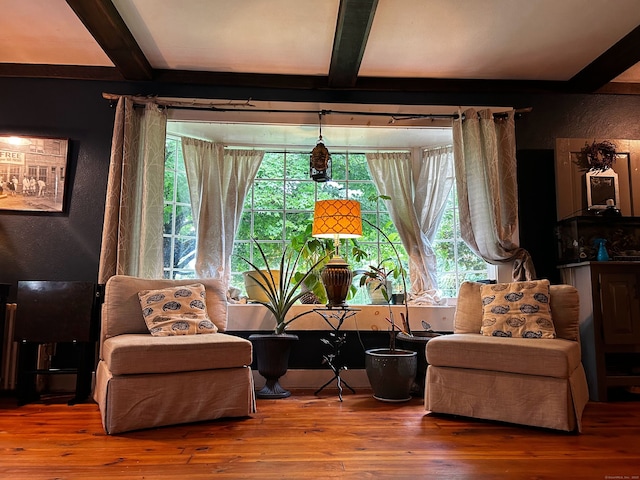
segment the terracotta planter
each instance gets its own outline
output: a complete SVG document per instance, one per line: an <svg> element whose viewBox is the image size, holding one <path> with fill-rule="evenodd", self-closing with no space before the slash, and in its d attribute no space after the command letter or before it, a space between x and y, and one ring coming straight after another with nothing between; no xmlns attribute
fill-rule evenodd
<svg viewBox="0 0 640 480"><path fill-rule="evenodd" d="M365 352L365 366L367 375L376 399L387 402L403 402L411 399L411 389L416 375L417 365L417 353L413 351L398 349L392 352L387 348L370 349Z"/></svg>
<svg viewBox="0 0 640 480"><path fill-rule="evenodd" d="M292 343L298 340L298 336L291 334L254 334L249 336L249 338L253 345L258 371L266 380L264 387L255 394L259 398L284 398L288 397L292 394L279 384L279 378L287 372L290 352Z"/></svg>

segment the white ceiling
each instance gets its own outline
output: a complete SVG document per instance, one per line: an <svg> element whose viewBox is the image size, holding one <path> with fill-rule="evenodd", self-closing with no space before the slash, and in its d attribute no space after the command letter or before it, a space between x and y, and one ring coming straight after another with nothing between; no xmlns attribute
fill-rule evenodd
<svg viewBox="0 0 640 480"><path fill-rule="evenodd" d="M105 67L99 74L121 74L127 79L127 62L148 63L150 79L161 81L166 72L193 72L213 74L265 74L281 76L295 88L298 82L331 80L332 61L341 42L349 40L349 25L340 33L339 13L342 6L367 4L367 0L312 0L110 0L72 0L2 0L3 25L0 40L0 75L15 76L17 71L39 76L89 77L99 79L95 70L82 70L91 67ZM353 78L397 80L398 92L404 89L403 79L568 82L640 26L640 0L378 0L368 36L364 40ZM357 143L379 147L392 146L418 134L419 129L440 136L443 131L389 123L388 117L372 126L371 117L362 117L357 129L348 130L345 124L335 131L328 117L324 135L328 144ZM317 138L317 130L282 121L269 133L256 126L261 121L253 119L236 141L245 142L256 139L309 144L309 138ZM637 47L621 49L632 61L626 71L610 69L612 84L640 84ZM193 129L201 137L233 138L233 126L220 127L217 119L206 133L205 124ZM208 80L211 85L221 81L242 86L245 77L213 77ZM130 50L123 51L122 38L130 33L134 42ZM139 45L142 61L134 54ZM333 103L329 109L341 108ZM245 121L234 120L234 126Z"/></svg>

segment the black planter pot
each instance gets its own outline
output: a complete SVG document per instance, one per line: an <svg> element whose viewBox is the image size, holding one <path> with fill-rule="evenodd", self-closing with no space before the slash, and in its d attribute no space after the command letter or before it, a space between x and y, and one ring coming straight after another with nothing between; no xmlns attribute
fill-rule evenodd
<svg viewBox="0 0 640 480"><path fill-rule="evenodd" d="M291 334L254 334L249 336L249 340L253 343L255 357L257 362L258 371L266 380L264 387L255 394L259 398L284 398L288 397L292 394L279 384L279 378L287 372L290 352L292 343L298 340L298 336Z"/></svg>
<svg viewBox="0 0 640 480"><path fill-rule="evenodd" d="M411 395L423 397L424 394L426 371L428 364L426 358L426 344L433 338L443 334L435 332L419 331L421 332L413 332L412 336L400 332L395 339L400 347L417 352L417 370L415 380L411 389Z"/></svg>
<svg viewBox="0 0 640 480"><path fill-rule="evenodd" d="M411 389L416 375L417 365L417 352L408 350L397 349L393 352L385 348L367 350L365 354L365 366L367 375L376 399L387 402L403 402L411 399Z"/></svg>

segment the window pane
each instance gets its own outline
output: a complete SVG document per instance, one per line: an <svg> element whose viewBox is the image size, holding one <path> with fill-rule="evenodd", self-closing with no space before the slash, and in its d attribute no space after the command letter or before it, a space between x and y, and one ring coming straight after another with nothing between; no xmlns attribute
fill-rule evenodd
<svg viewBox="0 0 640 480"><path fill-rule="evenodd" d="M173 209L174 205L172 204L165 204L163 208L163 234L171 235L173 232L173 221L174 213Z"/></svg>
<svg viewBox="0 0 640 480"><path fill-rule="evenodd" d="M195 236L195 227L193 221L191 207L187 205L177 205L175 209L175 234L184 236L191 235Z"/></svg>
<svg viewBox="0 0 640 480"><path fill-rule="evenodd" d="M176 162L176 150L178 146L178 142L176 140L168 139L167 138L165 146L165 170L169 170L171 171L175 170Z"/></svg>
<svg viewBox="0 0 640 480"><path fill-rule="evenodd" d="M274 240L283 240L283 213L270 211L271 212L256 212L254 219L254 225L253 236L259 239Z"/></svg>
<svg viewBox="0 0 640 480"><path fill-rule="evenodd" d="M324 200L340 198L345 198L344 195L345 187L343 183L331 181L326 183L318 184L317 189L317 200Z"/></svg>
<svg viewBox="0 0 640 480"><path fill-rule="evenodd" d="M332 180L337 181L342 181L346 180L346 154L337 154L331 153L332 163Z"/></svg>
<svg viewBox="0 0 640 480"><path fill-rule="evenodd" d="M178 171L176 175L176 181L177 185L176 188L176 201L180 203L185 203L190 204L190 199L187 178L185 171Z"/></svg>
<svg viewBox="0 0 640 480"><path fill-rule="evenodd" d="M175 245L174 248L173 263L172 267L180 269L189 267L194 268L191 263L195 261L195 239L191 238L175 237L174 240Z"/></svg>
<svg viewBox="0 0 640 480"><path fill-rule="evenodd" d="M290 238L304 231L313 219L314 200L348 198L360 201L364 219L380 227L393 242L406 269L408 257L387 212L387 202L378 198L378 191L370 177L365 153L338 152L328 146L332 154L333 180L325 183L315 183L309 177L309 151L289 152L266 152L254 183L245 199L232 257L231 285L244 290L242 274L249 267L239 256L244 256L264 266L258 250L251 241L252 237L259 239L274 269L284 246ZM164 251L165 277L170 278L194 278L195 232L180 140L176 137L167 137L165 162ZM439 287L445 296L455 296L462 280L488 278L487 265L470 250L460 237L455 187L448 200L433 246L437 261ZM378 264L382 259L395 256L394 250L376 230L363 222L363 238L341 242L340 251L354 269ZM353 251L354 245L368 253L368 257L356 262ZM350 303L369 302L366 294L359 293Z"/></svg>
<svg viewBox="0 0 640 480"><path fill-rule="evenodd" d="M251 236L251 220L252 214L248 211L244 211L241 217L240 222L236 235L236 240L250 240Z"/></svg>
<svg viewBox="0 0 640 480"><path fill-rule="evenodd" d="M301 153L286 153L286 160L287 178L294 178L299 179L310 178L310 155Z"/></svg>
<svg viewBox="0 0 640 480"><path fill-rule="evenodd" d="M456 277L455 273L441 273L438 278L439 278L439 288L442 292L443 296L448 297L456 297L458 289L459 282Z"/></svg>
<svg viewBox="0 0 640 480"><path fill-rule="evenodd" d="M314 200L315 182L295 180L293 181L287 181L285 185L286 194L285 198L287 210L308 210L312 211L314 206Z"/></svg>
<svg viewBox="0 0 640 480"><path fill-rule="evenodd" d="M257 173L256 179L263 179L284 178L284 153L265 152L263 159Z"/></svg>
<svg viewBox="0 0 640 480"><path fill-rule="evenodd" d="M283 184L282 181L278 182L271 180L256 180L253 189L253 200L255 208L265 209L282 210L284 206Z"/></svg>
<svg viewBox="0 0 640 480"><path fill-rule="evenodd" d="M349 182L349 198L361 202L361 211L375 211L377 202L371 199L378 195L376 187L372 182Z"/></svg>
<svg viewBox="0 0 640 480"><path fill-rule="evenodd" d="M349 172L348 170L350 180L370 180L370 176L369 171L367 165L366 158L365 154L350 154L349 157Z"/></svg>
<svg viewBox="0 0 640 480"><path fill-rule="evenodd" d="M286 232L286 239L289 240L293 237L298 235L304 232L308 226L313 223L313 211L308 212L290 213L286 213L286 223L287 227Z"/></svg>
<svg viewBox="0 0 640 480"><path fill-rule="evenodd" d="M170 169L165 168L164 187L164 198L167 200L173 201L174 197L175 175L175 171Z"/></svg>
<svg viewBox="0 0 640 480"><path fill-rule="evenodd" d="M171 267L172 238L170 237L163 237L163 268L167 269Z"/></svg>
<svg viewBox="0 0 640 480"><path fill-rule="evenodd" d="M268 262L270 268L274 269L278 269L282 253L282 244L276 243L258 242ZM265 264L259 249L252 244L253 252L252 262L260 268L264 268Z"/></svg>

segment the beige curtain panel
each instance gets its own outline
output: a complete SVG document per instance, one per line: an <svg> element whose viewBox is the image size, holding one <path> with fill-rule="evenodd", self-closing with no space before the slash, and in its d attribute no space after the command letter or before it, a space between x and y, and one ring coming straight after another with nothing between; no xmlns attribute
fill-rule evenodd
<svg viewBox="0 0 640 480"><path fill-rule="evenodd" d="M423 158L418 151L408 152L366 154L370 171L379 193L390 197L387 208L409 257L409 273L411 284L411 303L441 304L443 300L438 289L436 275L437 261L431 243L441 217L446 198L453 184L450 155L442 155L438 152L432 152ZM426 232L431 232L431 239Z"/></svg>
<svg viewBox="0 0 640 480"><path fill-rule="evenodd" d="M146 278L163 278L163 202L166 123L166 112L152 102L143 107L134 108L133 100L128 97L120 97L117 104L114 125L99 267L98 282L105 283L112 276L118 274L131 275Z"/></svg>
<svg viewBox="0 0 640 480"><path fill-rule="evenodd" d="M221 280L228 289L231 270L231 258L235 236L241 219L243 203L256 175L264 154L264 151L227 149L221 144L186 137L182 137L182 145L197 238L196 258L195 267L197 278L216 278Z"/></svg>
<svg viewBox="0 0 640 480"><path fill-rule="evenodd" d="M519 247L514 238L518 220L518 212L515 143L515 129L514 112L510 111L507 115L495 118L491 110L476 111L470 108L453 121L454 156L461 231L461 236L471 249L486 261L493 264L509 262L513 262L513 281L530 280L536 277L534 266L530 256L526 250Z"/></svg>

